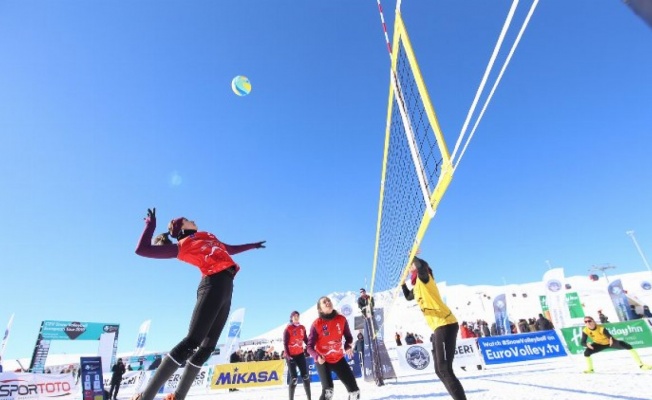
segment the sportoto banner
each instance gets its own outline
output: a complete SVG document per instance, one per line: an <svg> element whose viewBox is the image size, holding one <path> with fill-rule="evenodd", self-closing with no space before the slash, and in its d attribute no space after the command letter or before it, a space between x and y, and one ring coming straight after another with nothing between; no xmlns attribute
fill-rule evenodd
<svg viewBox="0 0 652 400"><path fill-rule="evenodd" d="M282 385L285 361L281 360L268 361L222 364L215 365L211 379L211 389L222 389L252 387Z"/></svg>
<svg viewBox="0 0 652 400"><path fill-rule="evenodd" d="M567 354L556 331L549 331L535 332L496 337L479 338L478 343L486 365L509 363L524 361L541 360L556 357L566 356Z"/></svg>
<svg viewBox="0 0 652 400"><path fill-rule="evenodd" d="M635 348L652 347L652 335L649 324L644 320L636 320L632 321L602 324L610 333L616 339L625 341ZM581 354L586 349L581 345L582 327L570 327L561 330L565 341L571 354ZM607 349L604 351L609 351L613 349Z"/></svg>
<svg viewBox="0 0 652 400"><path fill-rule="evenodd" d="M75 387L74 379L70 373L64 374L44 374L16 373L8 372L6 373L0 373L0 400L39 400L62 399L72 399L75 397L79 397L79 393Z"/></svg>

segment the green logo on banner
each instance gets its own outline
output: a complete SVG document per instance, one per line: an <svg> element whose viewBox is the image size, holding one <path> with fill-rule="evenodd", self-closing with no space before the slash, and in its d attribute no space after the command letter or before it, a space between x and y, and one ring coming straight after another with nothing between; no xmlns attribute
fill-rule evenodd
<svg viewBox="0 0 652 400"><path fill-rule="evenodd" d="M652 333L648 324L645 320L630 321L614 323L609 323L603 324L613 337L619 340L622 340L630 344L634 348L652 347ZM566 343L571 354L579 354L583 353L585 349L581 344L582 330L583 326L579 327L561 328L562 335ZM607 349L604 351L610 351L613 349Z"/></svg>

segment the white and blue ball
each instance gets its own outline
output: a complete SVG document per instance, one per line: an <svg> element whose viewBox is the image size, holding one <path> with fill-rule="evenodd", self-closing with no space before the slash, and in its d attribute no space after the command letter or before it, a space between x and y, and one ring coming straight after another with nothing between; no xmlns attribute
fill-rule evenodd
<svg viewBox="0 0 652 400"><path fill-rule="evenodd" d="M248 95L251 91L251 84L249 80L246 76L239 75L232 79L231 87L234 93L239 96L244 96Z"/></svg>

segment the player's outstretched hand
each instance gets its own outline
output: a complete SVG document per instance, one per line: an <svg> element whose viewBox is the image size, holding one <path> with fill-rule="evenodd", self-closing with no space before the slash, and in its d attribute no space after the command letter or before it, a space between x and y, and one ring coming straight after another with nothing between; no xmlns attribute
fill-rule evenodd
<svg viewBox="0 0 652 400"><path fill-rule="evenodd" d="M266 244L265 246L266 241L263 241L254 243L255 244L255 248L266 248Z"/></svg>
<svg viewBox="0 0 652 400"><path fill-rule="evenodd" d="M156 214L156 209L155 207L153 208L148 208L147 211L147 215L146 220L154 220L156 219L155 212Z"/></svg>

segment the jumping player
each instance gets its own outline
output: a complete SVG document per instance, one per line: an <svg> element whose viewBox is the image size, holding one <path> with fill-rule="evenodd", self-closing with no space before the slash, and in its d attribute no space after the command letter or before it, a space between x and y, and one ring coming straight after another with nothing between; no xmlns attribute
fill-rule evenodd
<svg viewBox="0 0 652 400"><path fill-rule="evenodd" d="M353 338L346 318L334 310L331 300L325 296L317 301L318 318L312 323L307 349L309 354L313 357L322 387L322 393L319 400L329 400L333 399L334 386L330 371L335 373L339 379L345 386L349 394L348 400L359 400L360 392L355 377L344 356L345 352L349 357L353 357L353 351L352 344ZM346 340L342 346L342 338Z"/></svg>
<svg viewBox="0 0 652 400"><path fill-rule="evenodd" d="M294 395L298 380L297 369L298 368L308 400L311 400L311 393L310 378L307 367L304 351L304 344L307 345L308 339L305 327L299 322L300 316L299 311L293 311L290 316L290 322L285 329L283 334L284 350L290 376L289 393L289 400L294 400Z"/></svg>
<svg viewBox="0 0 652 400"><path fill-rule="evenodd" d="M415 256L409 267L412 289L408 289L404 279L401 283L406 300L412 300L416 299L427 323L434 332L432 336L434 364L436 374L454 400L466 400L465 392L459 380L455 375L452 366L456 348L456 340L459 329L459 325L456 318L441 298L432 271L427 262Z"/></svg>
<svg viewBox="0 0 652 400"><path fill-rule="evenodd" d="M608 348L629 350L633 358L639 367L644 370L652 370L652 365L648 365L643 363L635 349L627 342L615 339L603 325L597 324L592 317L587 316L583 319L586 326L582 329L581 345L585 347L584 355L587 365L587 369L583 373L593 373L594 371L591 356L593 354L599 352ZM591 341L587 341L590 337Z"/></svg>
<svg viewBox="0 0 652 400"><path fill-rule="evenodd" d="M265 248L265 241L241 245L229 245L220 241L211 233L199 231L195 222L182 217L174 219L169 223L167 233L157 236L155 245L151 244L153 233L156 228L155 208L148 209L145 221L145 228L136 249L136 254L145 257L160 259L177 258L197 267L203 275L197 290L197 299L190 322L188 333L165 357L142 393L134 395L133 400L153 400L159 389L182 364L187 361L184 371L175 392L167 395L165 400L183 400L203 364L207 361L215 347L228 317L230 310L234 277L240 268L230 256L251 249ZM177 244L170 241L168 235L177 240Z"/></svg>

